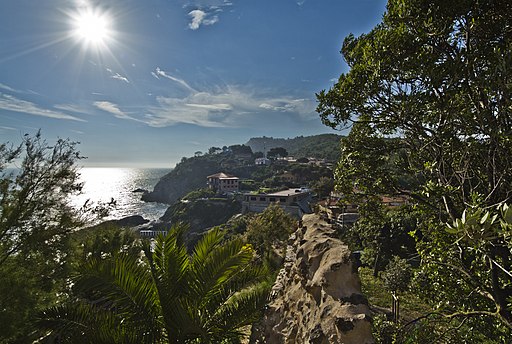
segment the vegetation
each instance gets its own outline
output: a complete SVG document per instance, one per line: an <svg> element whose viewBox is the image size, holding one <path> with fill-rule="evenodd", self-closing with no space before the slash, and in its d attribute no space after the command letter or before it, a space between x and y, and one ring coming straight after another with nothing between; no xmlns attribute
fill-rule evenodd
<svg viewBox="0 0 512 344"><path fill-rule="evenodd" d="M203 236L190 256L185 247L183 226L175 227L168 236L159 238L154 251L150 250L149 243L141 248L141 240L133 232L107 225L83 228L93 215L102 216L105 208L86 205L78 211L70 207L68 196L81 191L76 163L81 158L74 143L67 140L58 140L51 146L38 133L35 137L25 136L21 146L0 145L0 326L0 342L30 343L36 341L105 343L124 342L237 342L244 334L244 327L256 319L266 298L269 286L267 270L255 264L255 251L239 238L224 239L224 231L215 229ZM198 200L210 192L204 190L189 194L189 199ZM8 169L13 164L21 164L19 169ZM39 321L34 321L39 313Z"/></svg>
<svg viewBox="0 0 512 344"><path fill-rule="evenodd" d="M192 235L200 235L205 229L220 225L228 221L233 216L241 212L242 207L240 202L234 199L198 199L185 202L178 201L169 207L161 219L165 222L172 223L176 223L183 222L189 224L191 228L188 238L192 244L197 240L192 239Z"/></svg>
<svg viewBox="0 0 512 344"><path fill-rule="evenodd" d="M311 157L319 159L326 159L330 161L337 161L340 155L339 153L340 135L332 134L322 134L308 137L300 136L295 138L289 139L266 137L251 138L246 145L250 146L253 152L269 152L270 149L280 147L286 150L289 155L298 158L307 158Z"/></svg>
<svg viewBox="0 0 512 344"><path fill-rule="evenodd" d="M0 341L13 342L23 336L29 336L32 331L32 324L30 320L39 307L45 307L56 301L58 289L62 287L62 277L65 273L66 239L70 232L84 223L81 214L68 206L67 197L81 190L75 163L80 157L75 148L75 143L60 139L52 145L47 143L38 132L33 138L25 134L22 144L16 147L5 144L0 144ZM19 169L13 170L6 169L14 163L19 164Z"/></svg>
<svg viewBox="0 0 512 344"><path fill-rule="evenodd" d="M490 2L464 1L389 0L383 21L367 34L358 37L348 36L343 43L342 53L350 69L331 89L318 94L318 111L324 123L332 127L351 128L351 132L342 142L341 155L336 172L337 187L349 200L377 204L379 195L403 195L408 197L415 213L414 228L410 231L416 241L415 249L421 259L420 270L427 282L421 294L429 300L434 308L433 315L425 316L422 320L464 342L463 334L469 326L474 330L473 339L503 342L511 336L512 322L511 296L512 292L512 246L506 202L510 201L512 194L512 140L511 92L512 62L510 58L512 5L504 0ZM372 217L370 208L363 209L361 213L363 220ZM426 341L437 340L435 331L425 331L433 336ZM436 327L438 318L447 320L441 327Z"/></svg>
<svg viewBox="0 0 512 344"><path fill-rule="evenodd" d="M277 268L280 264L276 263L279 259L275 250L284 250L286 246L285 243L289 236L296 228L296 221L288 214L276 203L270 205L261 213L255 215L247 225L247 231L246 233L247 241L253 245L267 261L273 265L273 268Z"/></svg>
<svg viewBox="0 0 512 344"><path fill-rule="evenodd" d="M195 246L191 255L187 253L183 235L186 229L184 225L175 225L166 236L159 236L152 251L148 243L144 247L144 257L127 254L119 254L107 259L91 258L81 265L73 279L75 298L68 303L50 308L41 313L38 325L46 331L45 336L47 340L58 339L62 343L157 343L161 342L176 343L234 343L244 336L243 327L257 319L266 300L269 289L266 270L253 264L254 252L250 245L244 245L240 239L222 243L224 233L217 228L209 232Z"/></svg>
<svg viewBox="0 0 512 344"><path fill-rule="evenodd" d="M269 150L267 154L267 158L272 159L279 158L283 158L288 156L288 154L287 150L281 147L274 147Z"/></svg>

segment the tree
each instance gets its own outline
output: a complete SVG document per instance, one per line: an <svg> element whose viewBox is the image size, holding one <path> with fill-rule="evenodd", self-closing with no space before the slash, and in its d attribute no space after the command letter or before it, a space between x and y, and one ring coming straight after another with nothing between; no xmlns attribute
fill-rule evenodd
<svg viewBox="0 0 512 344"><path fill-rule="evenodd" d="M76 293L80 296L77 301L48 309L40 315L39 325L44 331L47 339L59 338L59 342L70 343L153 343L158 342L181 343L214 343L235 342L243 335L242 328L256 320L266 300L270 285L267 281L267 272L253 263L254 252L250 245L245 245L239 240L223 241L223 232L217 228L204 235L189 256L183 237L186 227L182 225L175 225L166 236L158 236L152 253L148 242L145 247L142 261L138 256L122 254L107 260L91 259L82 265L73 280Z"/></svg>
<svg viewBox="0 0 512 344"><path fill-rule="evenodd" d="M222 151L222 149L221 148L213 146L208 149L208 154L213 155L218 153Z"/></svg>
<svg viewBox="0 0 512 344"><path fill-rule="evenodd" d="M259 152L255 152L253 155L253 158L256 159L260 158L264 158L264 153L260 151L257 151Z"/></svg>
<svg viewBox="0 0 512 344"><path fill-rule="evenodd" d="M391 260L383 273L382 277L385 285L387 289L391 292L393 300L392 310L395 323L399 321L399 294L407 290L411 281L413 274L411 267L406 260L401 258L395 255L392 260Z"/></svg>
<svg viewBox="0 0 512 344"><path fill-rule="evenodd" d="M56 300L56 291L64 281L63 276L64 261L66 254L66 236L84 223L79 212L70 207L68 197L81 191L76 163L81 158L76 149L76 143L59 138L52 146L43 140L39 131L34 137L24 135L23 143L16 147L6 143L0 145L0 307L0 341L11 342L28 335L32 324L29 320L38 308L50 306ZM6 167L20 165L19 169L11 170Z"/></svg>
<svg viewBox="0 0 512 344"><path fill-rule="evenodd" d="M273 247L279 248L283 246L283 243L296 228L296 221L288 214L276 203L270 205L261 213L252 218L247 227L247 240L261 253L267 258L271 258L274 254Z"/></svg>
<svg viewBox="0 0 512 344"><path fill-rule="evenodd" d="M314 192L318 195L318 197L322 199L327 197L330 195L334 188L334 182L333 178L325 177L323 175L320 179L313 183L311 187Z"/></svg>
<svg viewBox="0 0 512 344"><path fill-rule="evenodd" d="M342 154L336 173L339 188L347 194L362 198L384 193L407 195L423 214L418 219L417 240L423 263L429 262L429 268L423 265L450 304L453 317L478 322L477 315L493 319L492 327L503 325L512 328L512 315L506 300L510 293L511 277L508 273L512 258L511 243L502 236L489 237L487 244L475 249L472 244L462 245L446 232L444 223L461 218L466 208L490 209L512 198L512 140L512 116L510 112L512 104L512 61L510 54L512 43L512 4L504 0L483 2L460 0L453 1L389 0L383 21L370 32L359 37L348 36L343 43L342 53L350 69L331 89L317 94L319 104L317 109L324 123L332 127L351 127L351 133L342 143ZM459 283L450 283L454 276ZM488 263L478 266L475 261ZM471 291L480 290L477 296Z"/></svg>
<svg viewBox="0 0 512 344"><path fill-rule="evenodd" d="M242 145L233 145L228 147L234 155L251 155L252 157L252 150L250 146Z"/></svg>
<svg viewBox="0 0 512 344"><path fill-rule="evenodd" d="M286 149L281 147L274 147L276 148L271 148L267 154L267 156L269 159L282 157L283 158L288 156L288 153Z"/></svg>

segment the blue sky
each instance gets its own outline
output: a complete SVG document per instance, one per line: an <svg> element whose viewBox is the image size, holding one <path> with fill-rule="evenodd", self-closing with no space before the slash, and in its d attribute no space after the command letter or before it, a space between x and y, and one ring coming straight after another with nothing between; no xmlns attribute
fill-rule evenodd
<svg viewBox="0 0 512 344"><path fill-rule="evenodd" d="M255 136L292 137L334 132L322 125L315 111L316 104L315 93L330 87L339 75L347 70L339 52L344 37L351 33L357 35L367 32L381 20L386 1L378 0L106 0L100 1L70 0L0 0L0 141L19 142L24 133L35 133L39 128L49 141L59 137L80 141L80 152L88 157L84 164L91 166L158 166L173 167L181 158L212 147L243 143Z"/></svg>

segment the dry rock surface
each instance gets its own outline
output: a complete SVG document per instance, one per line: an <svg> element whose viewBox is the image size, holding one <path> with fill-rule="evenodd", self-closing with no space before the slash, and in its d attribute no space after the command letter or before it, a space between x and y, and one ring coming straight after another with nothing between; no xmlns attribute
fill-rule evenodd
<svg viewBox="0 0 512 344"><path fill-rule="evenodd" d="M361 293L359 276L351 260L351 252L340 240L333 238L333 229L315 214L304 216L302 226L291 236L283 268L280 272L272 291L272 298L259 331L253 333L251 343L309 343L318 344L331 343L358 344L375 343L371 334L370 312L366 299Z"/></svg>

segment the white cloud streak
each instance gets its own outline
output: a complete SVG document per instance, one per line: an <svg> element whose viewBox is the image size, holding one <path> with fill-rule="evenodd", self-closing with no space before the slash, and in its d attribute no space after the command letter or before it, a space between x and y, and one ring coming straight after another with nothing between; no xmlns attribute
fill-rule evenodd
<svg viewBox="0 0 512 344"><path fill-rule="evenodd" d="M56 109L68 112L72 112L82 114L86 114L88 115L92 113L87 109L84 108L77 105L69 104L57 104L53 106Z"/></svg>
<svg viewBox="0 0 512 344"><path fill-rule="evenodd" d="M185 81L181 79L175 77L157 67L155 71L150 73L155 77L155 78L160 79L160 77L163 77L173 81L184 87L186 89L192 92L198 92L193 88Z"/></svg>
<svg viewBox="0 0 512 344"><path fill-rule="evenodd" d="M71 120L85 122L84 120L77 117L72 116L61 111L58 111L47 109L42 108L35 104L31 102L19 99L13 96L6 94L0 93L0 109L16 112L45 117L56 119Z"/></svg>
<svg viewBox="0 0 512 344"><path fill-rule="evenodd" d="M139 120L124 112L117 106L119 105L106 101L97 101L93 103L94 106L101 110L109 113L120 119L126 119L130 120L139 121Z"/></svg>
<svg viewBox="0 0 512 344"><path fill-rule="evenodd" d="M0 83L0 88L8 91L17 93L21 93L21 91L17 90L14 89L2 83Z"/></svg>
<svg viewBox="0 0 512 344"><path fill-rule="evenodd" d="M118 73L116 73L110 77L113 79L114 79L122 81L127 83L131 83L130 82L127 78L123 76Z"/></svg>
<svg viewBox="0 0 512 344"><path fill-rule="evenodd" d="M216 92L196 92L182 98L160 96L156 98L158 106L149 108L144 120L148 125L156 127L163 127L181 123L192 124L205 127L238 127L244 121L254 119L263 113L285 113L298 116L303 119L313 118L315 105L313 101L308 99L298 99L286 96L276 97L258 96L253 93L242 90L234 86L229 86L223 90Z"/></svg>
<svg viewBox="0 0 512 344"><path fill-rule="evenodd" d="M16 128L4 126L0 126L0 130L6 130L13 131L17 130Z"/></svg>
<svg viewBox="0 0 512 344"><path fill-rule="evenodd" d="M122 75L118 73L113 71L112 69L108 68L106 68L106 70L110 75L111 78L117 80L124 81L122 82L130 83L129 79L127 77L123 76Z"/></svg>

